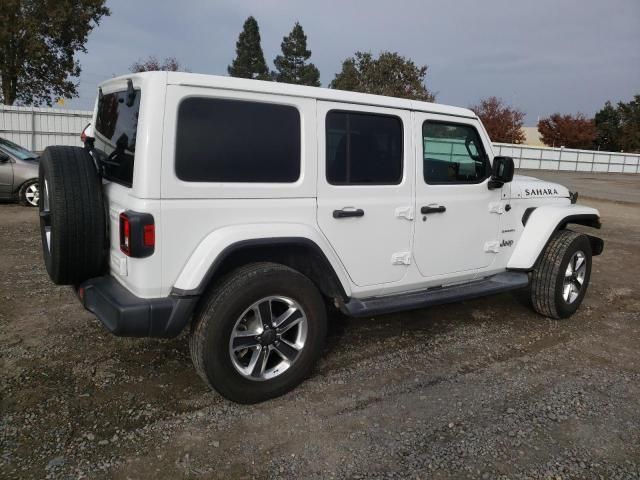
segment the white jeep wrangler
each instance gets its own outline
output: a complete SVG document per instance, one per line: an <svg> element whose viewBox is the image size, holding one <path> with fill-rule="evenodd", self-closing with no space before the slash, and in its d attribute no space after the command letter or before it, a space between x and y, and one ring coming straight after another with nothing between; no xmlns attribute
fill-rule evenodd
<svg viewBox="0 0 640 480"><path fill-rule="evenodd" d="M488 135L473 111L450 106L334 90L186 73L149 72L111 79L101 84L93 118L93 134L84 147L49 147L40 161L42 243L47 270L54 283L73 285L83 304L116 336L171 337L190 327L192 360L203 379L226 398L243 403L257 402L286 393L309 375L322 351L326 332L327 304L348 315L362 317L468 299L528 287L534 310L552 318L566 318L575 312L587 291L593 255L602 253L603 240L566 229L570 223L600 228L599 211L575 204L577 196L559 185L513 174L513 159L494 156Z"/></svg>

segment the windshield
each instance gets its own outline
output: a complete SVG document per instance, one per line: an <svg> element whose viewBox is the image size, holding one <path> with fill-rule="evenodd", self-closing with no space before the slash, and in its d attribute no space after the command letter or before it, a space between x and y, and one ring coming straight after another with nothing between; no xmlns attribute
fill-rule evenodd
<svg viewBox="0 0 640 480"><path fill-rule="evenodd" d="M141 94L139 89L134 91L136 95L132 100L127 91L123 91L104 94L98 103L95 130L95 149L101 158L104 177L126 186L131 187L133 179L133 171L138 120Z"/></svg>
<svg viewBox="0 0 640 480"><path fill-rule="evenodd" d="M4 151L11 156L12 156L21 160L31 160L39 157L34 153L12 142L2 138L0 138L0 150Z"/></svg>

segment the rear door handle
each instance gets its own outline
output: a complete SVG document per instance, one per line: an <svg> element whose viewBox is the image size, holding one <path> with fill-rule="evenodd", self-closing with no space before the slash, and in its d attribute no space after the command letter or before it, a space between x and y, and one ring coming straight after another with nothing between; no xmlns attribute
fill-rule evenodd
<svg viewBox="0 0 640 480"><path fill-rule="evenodd" d="M343 209L341 210L334 210L333 213L333 217L337 219L351 217L363 217L365 212L361 209Z"/></svg>
<svg viewBox="0 0 640 480"><path fill-rule="evenodd" d="M423 206L421 209L421 213L423 214L438 213L442 213L446 211L446 207L444 206L438 206L434 207L430 206Z"/></svg>

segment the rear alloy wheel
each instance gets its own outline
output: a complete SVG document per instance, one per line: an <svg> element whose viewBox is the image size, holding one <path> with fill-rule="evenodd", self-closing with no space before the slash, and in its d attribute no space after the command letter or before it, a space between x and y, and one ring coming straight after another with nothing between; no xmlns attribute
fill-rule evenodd
<svg viewBox="0 0 640 480"><path fill-rule="evenodd" d="M19 194L19 198L20 204L26 206L37 207L39 200L39 191L38 184L37 180L32 180L25 183L20 189Z"/></svg>
<svg viewBox="0 0 640 480"><path fill-rule="evenodd" d="M229 354L235 369L245 378L256 381L269 380L282 374L295 363L306 342L308 328L306 314L300 305L293 299L282 296L271 296L259 300L242 313L236 322L232 332L229 344Z"/></svg>
<svg viewBox="0 0 640 480"><path fill-rule="evenodd" d="M203 298L194 316L190 341L191 355L197 371L209 386L228 399L245 404L256 403L284 394L298 385L310 374L322 351L327 327L324 300L314 284L301 273L283 265L272 263L253 263L235 270L219 281Z"/></svg>

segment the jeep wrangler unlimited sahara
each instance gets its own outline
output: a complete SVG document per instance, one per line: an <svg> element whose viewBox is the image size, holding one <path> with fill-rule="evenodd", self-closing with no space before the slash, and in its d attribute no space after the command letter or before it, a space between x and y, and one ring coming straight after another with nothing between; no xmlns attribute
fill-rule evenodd
<svg viewBox="0 0 640 480"><path fill-rule="evenodd" d="M84 148L55 146L45 150L40 165L42 243L47 270L54 283L74 286L81 301L116 336L173 337L190 327L190 348L195 368L208 385L233 402L260 402L289 391L308 376L321 353L326 332L327 304L347 315L361 317L463 300L527 287L534 310L554 319L571 316L581 304L589 282L593 255L602 253L602 239L566 229L571 223L600 228L599 211L576 203L576 195L559 185L513 174L513 159L494 156L489 138L477 116L469 110L429 103L334 90L187 73L148 72L111 79L100 85L91 129Z"/></svg>

